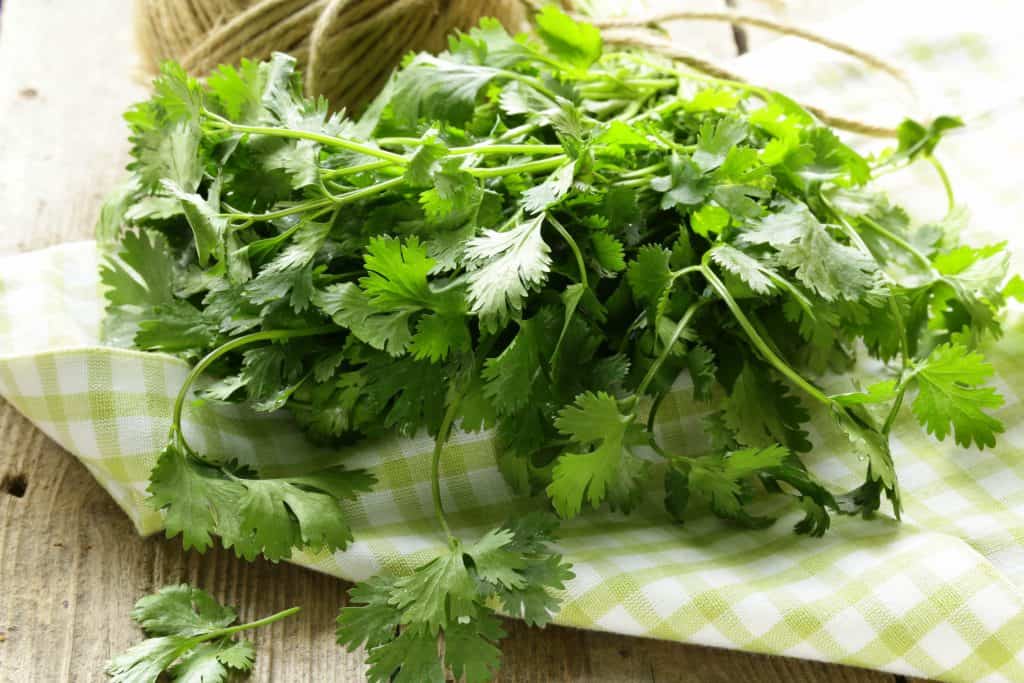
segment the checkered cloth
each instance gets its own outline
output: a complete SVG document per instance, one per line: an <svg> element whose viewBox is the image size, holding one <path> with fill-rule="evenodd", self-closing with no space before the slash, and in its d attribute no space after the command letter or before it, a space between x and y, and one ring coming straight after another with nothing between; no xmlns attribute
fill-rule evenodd
<svg viewBox="0 0 1024 683"><path fill-rule="evenodd" d="M556 622L580 627L857 665L952 681L1024 681L1024 407L1020 395L1024 386L1024 317L1012 311L1006 336L989 350L1006 403L997 415L1008 425L996 448L977 452L931 441L910 418L893 430L893 452L903 483L906 517L902 523L839 518L823 540L796 536L789 530L798 512L765 531L744 532L707 517L672 526L655 503L630 517L596 512L565 524L558 546L576 568ZM161 517L145 505L147 475L167 435L173 399L187 372L185 363L169 356L105 348L97 340L102 308L94 243L81 242L0 260L0 393L48 435L79 459L146 535L161 529ZM968 237L1016 241L1019 272L1024 245L1018 225L1024 216L1019 166L1024 150L1019 133L1021 49L1013 20L1001 20L998 5L975 1L970 16L953 16L939 4L891 3L863 11L833 27L832 34L851 33L913 65L914 80L943 84L930 104L974 117L977 130L944 143L940 151L977 218ZM374 492L347 506L357 541L344 553L296 556L295 562L348 579L361 579L380 571L407 572L443 547L431 514L429 482L429 438L379 440L353 448L345 462L370 468L380 480ZM880 118L906 108L901 91L828 56L783 41L737 64L750 78L822 101L831 108ZM456 434L444 452L443 491L456 533L470 538L503 519L518 504L495 467L493 446L487 435ZM285 415L255 416L237 407L205 405L186 412L186 435L196 446L273 468L312 450ZM839 489L860 483L865 465L850 455L824 416L815 425L812 470ZM666 447L684 452L697 448L700 410L683 389L664 404L658 429ZM897 194L933 213L944 202L926 168ZM836 377L832 389L849 389Z"/></svg>

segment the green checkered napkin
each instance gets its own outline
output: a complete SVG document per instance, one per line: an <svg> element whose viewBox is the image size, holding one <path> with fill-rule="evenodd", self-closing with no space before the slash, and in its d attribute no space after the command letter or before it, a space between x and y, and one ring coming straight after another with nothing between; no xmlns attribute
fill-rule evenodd
<svg viewBox="0 0 1024 683"><path fill-rule="evenodd" d="M1005 337L989 351L1006 403L997 416L1008 426L995 449L976 451L933 442L910 420L894 429L893 450L904 488L905 522L838 518L823 540L793 535L790 528L798 512L766 531L742 532L709 517L674 527L654 506L635 515L589 514L565 524L558 546L576 570L556 622L580 627L845 663L952 681L1024 681L1024 403L1024 317L1014 311ZM84 241L0 260L0 393L53 439L81 460L145 535L161 529L161 517L145 505L147 476L167 435L173 399L187 372L186 364L169 356L105 348L97 340L102 309L96 245ZM1024 210L1019 183L1019 115L1001 116L1021 55L1012 25L976 1L970 19L909 16L910 10L884 6L886 23L869 9L836 26L840 33L868 25L878 48L915 62L914 74L946 83L945 106L952 111L996 109L976 131L951 141L942 152L979 219L973 234L1016 240L1017 257L1024 252L1019 226ZM379 571L407 572L442 548L434 523L428 482L430 439L418 438L368 442L343 455L347 462L372 469L380 481L374 492L347 506L357 540L345 553L297 556L294 561L347 579L361 579ZM495 467L492 444L486 435L457 434L445 450L443 485L455 532L470 538L503 519L516 501ZM289 454L307 454L311 448L285 416L255 416L236 407L205 405L186 414L187 438L202 451L229 453L243 461L286 466ZM801 52L797 63L785 40L738 65L760 81L776 84L789 73L787 89L828 99L833 109L898 102L899 95L856 101L891 86ZM859 485L863 468L822 418L811 438L817 445L810 467L837 487ZM659 438L667 447L687 453L701 450L699 410L683 387L662 409ZM907 198L912 205L935 182L923 171ZM779 73L778 65L796 63L802 70ZM915 26L920 38L907 38L906 26Z"/></svg>

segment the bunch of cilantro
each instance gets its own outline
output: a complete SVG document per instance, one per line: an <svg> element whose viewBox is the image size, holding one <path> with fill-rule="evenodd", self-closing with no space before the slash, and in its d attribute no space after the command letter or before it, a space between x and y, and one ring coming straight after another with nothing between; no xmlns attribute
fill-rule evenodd
<svg viewBox="0 0 1024 683"><path fill-rule="evenodd" d="M445 54L413 54L359 119L330 113L326 101L305 98L290 56L221 68L202 83L166 64L150 99L127 112L133 142L132 179L106 206L101 222L110 342L179 355L197 363L179 397L167 446L151 476L152 504L164 512L168 533L203 551L215 536L243 557L288 558L294 549L342 550L352 538L342 503L374 485L368 473L336 465L272 479L236 463L229 453L198 453L181 431L181 411L191 385L202 373L216 377L203 398L244 403L258 411L289 410L315 440L339 444L370 435L426 431L435 437L432 499L450 550L407 577L376 577L355 588L339 619L340 643L369 646L372 680L442 680L446 670L469 681L487 680L499 663L497 609L540 625L550 620L569 567L547 546L557 522L538 513L516 519L469 544L448 531L437 480L450 430L494 429L501 471L518 492L543 496L561 519L601 506L628 512L646 497L663 497L666 516L681 521L698 504L735 524L758 528L773 523L762 501L779 499L803 510L796 532L823 535L834 512L870 516L886 498L898 517L901 500L888 435L905 402L926 431L964 446L991 447L1003 426L987 412L1001 405L978 342L998 334L1004 297L1024 289L1018 277L1008 283L1003 244L975 248L958 243L956 211L940 223L919 225L869 185L873 177L927 159L955 119L901 125L898 148L869 159L858 154L793 100L759 87L712 78L638 51L604 52L599 32L548 6L536 18L536 38L512 38L493 20L452 39ZM848 459L865 463L865 481L853 491L833 491L804 465L811 408L825 410L848 439ZM654 427L659 405L681 380L707 408L703 455L683 455L661 445ZM851 372L864 355L886 362L888 377L863 388ZM829 394L816 379L824 373L851 373L848 393Z"/></svg>

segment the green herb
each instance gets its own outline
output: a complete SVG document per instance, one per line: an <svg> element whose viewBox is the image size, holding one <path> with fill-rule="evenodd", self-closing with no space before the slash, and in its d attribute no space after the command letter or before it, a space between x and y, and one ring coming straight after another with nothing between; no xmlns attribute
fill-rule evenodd
<svg viewBox="0 0 1024 683"><path fill-rule="evenodd" d="M343 608L338 618L338 642L353 651L364 645L369 649L369 679L416 682L445 680L446 669L458 680L473 682L490 680L498 668L501 653L496 644L505 634L492 604L499 604L505 613L523 619L531 625L543 626L549 622L558 602L548 591L564 589L563 582L573 576L559 556L551 554L546 545L556 521L544 513L530 513L488 533L468 547L455 540L444 554L417 568L412 575L400 577L377 576L350 590L351 605ZM444 657L438 658L438 632L445 633Z"/></svg>
<svg viewBox="0 0 1024 683"><path fill-rule="evenodd" d="M232 673L243 673L252 670L256 651L251 641L232 639L235 633L268 625L298 612L298 606L254 622L231 626L238 619L234 609L222 605L206 592L185 584L161 588L157 593L141 598L132 610L132 617L150 637L109 661L105 670L116 683L155 683L165 671L172 681L214 683L227 680Z"/></svg>
<svg viewBox="0 0 1024 683"><path fill-rule="evenodd" d="M493 20L452 39L447 53L412 55L362 117L351 120L304 96L291 57L221 68L202 84L168 63L151 98L127 113L134 145L131 180L105 209L99 236L111 252L103 267L110 341L198 361L176 405L169 443L152 475L152 503L166 515L168 533L202 550L217 536L244 557L288 558L293 548L342 550L351 538L341 502L373 486L368 473L337 467L274 480L235 464L230 453L197 453L183 439L180 413L194 379L207 372L219 378L203 397L292 413L313 439L335 444L375 435L426 431L437 439L432 461L433 501L448 550L406 578L376 577L357 589L340 619L342 644L370 646L372 680L441 680L445 671L484 681L498 665L496 607L540 624L549 619L568 570L545 543L555 529L548 522L515 520L473 542L452 535L441 504L442 449L452 429L495 429L500 470L522 495L543 496L562 519L602 506L628 512L646 498L664 499L666 519L685 520L697 506L743 527L760 528L791 508L804 513L795 532L821 536L835 512L872 516L887 498L897 518L902 508L888 434L906 402L927 432L966 445L991 446L1002 425L987 412L1000 404L978 343L999 333L1004 296L1021 296L1020 278L1008 282L1005 245L974 248L958 244L956 212L938 224L919 225L869 186L873 176L924 159L937 167L953 206L953 192L933 152L958 119L902 125L897 149L865 159L793 101L763 88L715 79L641 52L602 51L600 34L548 6L538 17L538 40L510 36ZM696 455L674 452L658 442L657 410L680 376L707 407L707 450ZM833 490L806 466L812 408L830 414L851 463L864 462L864 483L852 491ZM865 355L886 362L888 376L862 390L854 363ZM817 379L828 371L849 378L847 390L830 394Z"/></svg>

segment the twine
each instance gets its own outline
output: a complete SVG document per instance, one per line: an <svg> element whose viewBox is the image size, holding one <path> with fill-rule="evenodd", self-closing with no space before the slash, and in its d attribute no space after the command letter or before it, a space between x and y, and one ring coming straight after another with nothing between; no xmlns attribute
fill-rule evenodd
<svg viewBox="0 0 1024 683"><path fill-rule="evenodd" d="M334 108L359 109L378 92L394 69L408 52L443 50L452 31L472 29L483 16L495 17L513 33L528 26L528 14L540 8L539 0L136 0L136 33L140 48L150 67L155 69L163 60L175 59L188 71L202 76L222 64L236 64L244 58L264 60L277 50L295 55L304 74L307 93L326 96ZM646 16L605 19L582 18L601 27L607 44L651 49L706 74L739 82L743 79L707 59L691 53L677 43L656 36L650 28L671 20L706 20L751 25L810 41L850 56L911 86L903 72L878 56L808 30L761 17L735 12L675 10ZM895 129L847 118L807 106L823 122L844 130L877 137L895 137ZM571 11L573 2L565 0L561 4Z"/></svg>
<svg viewBox="0 0 1024 683"><path fill-rule="evenodd" d="M136 0L135 15L137 40L149 67L156 68L163 60L174 59L193 74L206 74L221 64L236 64L244 58L262 60L279 50L295 56L304 72L307 93L326 96L336 108L357 109L373 97L405 54L415 51L441 51L453 30L469 30L484 16L495 17L514 33L526 26L526 12L521 0Z"/></svg>
<svg viewBox="0 0 1024 683"><path fill-rule="evenodd" d="M794 25L755 15L747 14L732 10L722 11L672 10L644 16L587 19L596 26L603 29L626 28L636 28L648 26L657 26L663 23L678 20L727 22L733 24L754 26L785 35L797 37L851 57L871 67L884 72L896 79L912 90L912 85L901 69L878 56L874 54L834 39Z"/></svg>
<svg viewBox="0 0 1024 683"><path fill-rule="evenodd" d="M695 70L716 78L742 83L747 82L742 77L713 62L689 52L676 42L659 38L646 31L618 28L620 29L606 29L603 33L604 41L609 44L633 47L638 47L658 53L687 65ZM811 113L821 121L835 128L871 137L894 138L898 135L897 129L842 116L828 112L817 106L801 103L802 107Z"/></svg>

